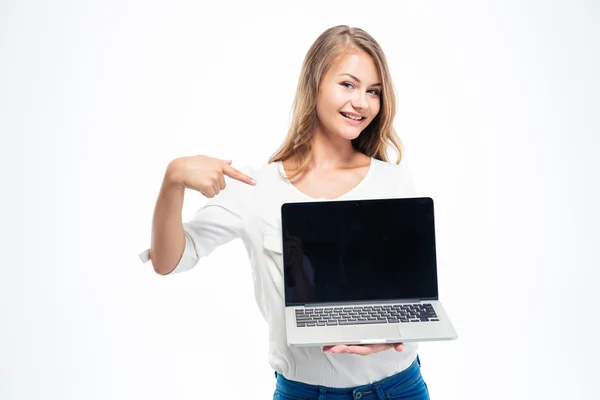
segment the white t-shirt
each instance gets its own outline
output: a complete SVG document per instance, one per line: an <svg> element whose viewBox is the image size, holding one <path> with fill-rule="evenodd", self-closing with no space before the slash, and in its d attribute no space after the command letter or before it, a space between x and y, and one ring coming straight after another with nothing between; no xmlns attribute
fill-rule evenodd
<svg viewBox="0 0 600 400"><path fill-rule="evenodd" d="M284 297L281 232L281 207L283 203L326 200L311 198L280 176L285 173L281 163L265 164L258 169L244 168L243 172L256 179L257 184L253 186L228 178L226 188L200 208L192 219L184 224L186 244L181 260L171 274L187 271L196 266L200 258L207 256L219 246L238 238L242 239L248 254L254 280L254 293L260 311L268 323L270 339L269 362L273 369L289 379L315 385L334 387L351 387L371 383L406 369L417 357L417 343L405 343L402 353L392 349L366 356L323 353L320 347L298 348L287 345L284 314L285 304ZM408 171L405 167L372 158L372 162L364 179L355 187L335 200L416 197L415 187ZM149 250L139 256L146 262L149 258Z"/></svg>

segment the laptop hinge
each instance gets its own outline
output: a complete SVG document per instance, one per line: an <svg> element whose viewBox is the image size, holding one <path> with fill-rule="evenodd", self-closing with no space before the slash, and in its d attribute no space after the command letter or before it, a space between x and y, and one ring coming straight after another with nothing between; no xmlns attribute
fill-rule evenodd
<svg viewBox="0 0 600 400"><path fill-rule="evenodd" d="M417 303L424 300L422 299L418 299L407 299L385 300L380 300L382 301L377 300L354 302L337 302L315 303L306 304L300 305L300 304L296 306L302 306L307 308L312 307L320 307L343 306L363 305L380 304L387 304L410 303Z"/></svg>

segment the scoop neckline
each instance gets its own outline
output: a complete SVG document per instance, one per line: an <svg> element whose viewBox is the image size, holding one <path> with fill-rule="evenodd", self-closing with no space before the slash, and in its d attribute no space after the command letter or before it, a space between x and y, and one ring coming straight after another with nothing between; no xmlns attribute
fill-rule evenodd
<svg viewBox="0 0 600 400"><path fill-rule="evenodd" d="M348 191L339 196L334 198L318 197L314 197L310 196L299 189L292 183L286 179L285 182L292 190L299 194L303 197L310 200L317 201L331 201L340 200L358 190L362 187L372 174L373 169L376 162L376 160L374 157L370 157L370 163L367 172L363 178L353 187ZM277 164L278 171L284 176L287 177L282 161L278 161Z"/></svg>

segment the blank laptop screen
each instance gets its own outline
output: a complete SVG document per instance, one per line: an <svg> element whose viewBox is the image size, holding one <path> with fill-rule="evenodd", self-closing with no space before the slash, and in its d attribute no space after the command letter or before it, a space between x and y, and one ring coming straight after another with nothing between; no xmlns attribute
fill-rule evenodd
<svg viewBox="0 0 600 400"><path fill-rule="evenodd" d="M438 299L433 202L431 198L286 203L282 207L283 252L286 305L335 302L354 302L403 299Z"/></svg>

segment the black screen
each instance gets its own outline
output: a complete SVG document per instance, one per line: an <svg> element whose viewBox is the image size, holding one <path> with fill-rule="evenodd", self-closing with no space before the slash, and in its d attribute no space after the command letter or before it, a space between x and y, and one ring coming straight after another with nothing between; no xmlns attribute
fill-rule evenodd
<svg viewBox="0 0 600 400"><path fill-rule="evenodd" d="M283 253L284 257L286 305L350 301L366 301L400 299L438 299L433 202L432 198L411 198L407 199L396 199L286 203L282 207Z"/></svg>

